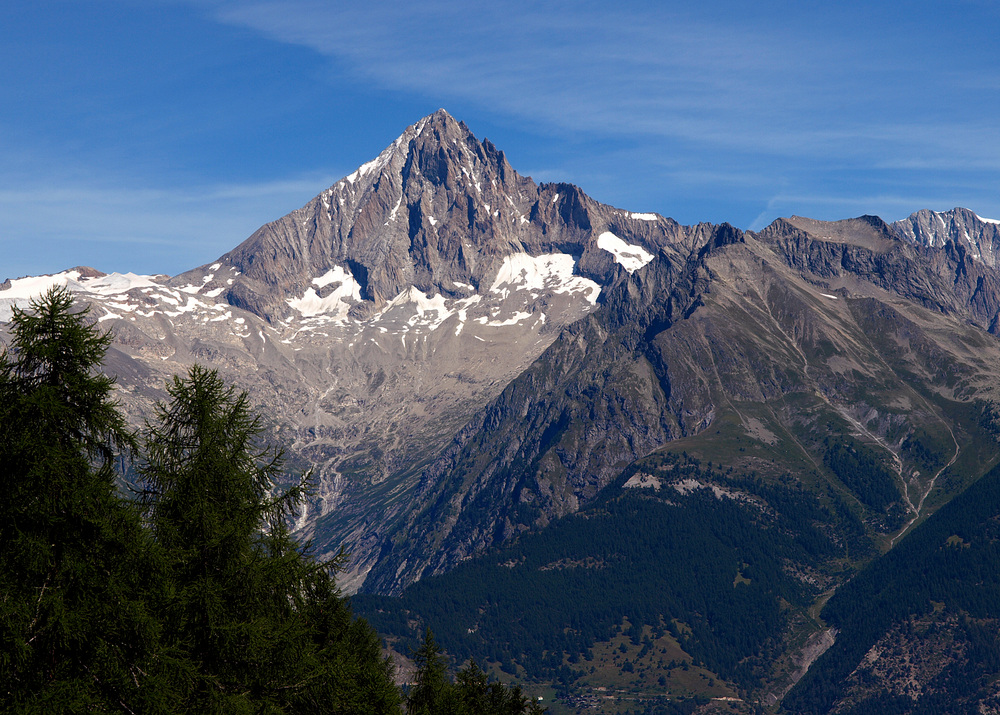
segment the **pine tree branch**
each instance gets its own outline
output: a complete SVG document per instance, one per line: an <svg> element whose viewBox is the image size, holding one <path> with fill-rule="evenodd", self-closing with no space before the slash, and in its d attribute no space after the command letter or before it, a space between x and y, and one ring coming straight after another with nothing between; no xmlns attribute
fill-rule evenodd
<svg viewBox="0 0 1000 715"><path fill-rule="evenodd" d="M47 587L56 569L53 569L46 578L46 579L42 586L38 597L36 601L35 614L34 618L28 628L28 632L32 632L40 617L40 611L41 603ZM26 641L26 645L31 644L39 634L37 633Z"/></svg>

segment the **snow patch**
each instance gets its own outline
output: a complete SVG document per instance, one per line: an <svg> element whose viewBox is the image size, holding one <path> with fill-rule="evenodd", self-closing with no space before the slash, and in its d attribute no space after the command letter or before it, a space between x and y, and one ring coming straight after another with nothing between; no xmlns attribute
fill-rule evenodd
<svg viewBox="0 0 1000 715"><path fill-rule="evenodd" d="M517 253L505 257L490 290L506 297L510 291L506 286L529 291L550 291L556 293L585 293L588 301L595 305L600 292L600 286L593 281L574 274L576 262L572 255L559 253L542 255L534 257L524 253Z"/></svg>
<svg viewBox="0 0 1000 715"><path fill-rule="evenodd" d="M320 288L331 284L338 283L334 290L329 294L321 298L313 287L308 287L302 297L288 300L289 306L298 311L304 317L309 317L322 315L336 321L346 320L348 312L354 303L347 301L351 299L355 303L361 301L360 284L355 281L353 275L340 266L335 266L322 276L313 279L312 284Z"/></svg>
<svg viewBox="0 0 1000 715"><path fill-rule="evenodd" d="M380 157L363 164L356 170L346 177L347 181L352 184L361 177L365 176L376 168L379 162Z"/></svg>
<svg viewBox="0 0 1000 715"><path fill-rule="evenodd" d="M388 225L389 222L395 222L397 215L398 209L400 208L402 199L402 194L401 194L391 212L389 220L384 225Z"/></svg>
<svg viewBox="0 0 1000 715"><path fill-rule="evenodd" d="M107 296L126 292L135 288L150 287L157 287L161 285L155 281L152 276L140 275L129 272L124 274L114 273L100 277L90 278L80 278L79 283L83 292L94 293ZM75 285L67 284L71 290L75 290Z"/></svg>
<svg viewBox="0 0 1000 715"><path fill-rule="evenodd" d="M659 217L654 213L633 213L629 212L629 217L633 219L647 221L657 221Z"/></svg>
<svg viewBox="0 0 1000 715"><path fill-rule="evenodd" d="M434 330L451 315L452 311L447 309L444 296L438 294L430 297L412 285L409 290L402 293L390 302L389 308L408 303L413 304L417 313L408 320L409 325L413 326L419 323ZM429 316L433 313L434 317Z"/></svg>
<svg viewBox="0 0 1000 715"><path fill-rule="evenodd" d="M598 238L597 243L598 247L612 254L615 262L621 264L630 274L652 261L654 256L641 247L628 244L622 239L609 231L605 231Z"/></svg>
<svg viewBox="0 0 1000 715"><path fill-rule="evenodd" d="M505 320L500 321L500 320L491 321L488 317L481 317L476 320L478 322L486 326L495 327L503 327L515 325L532 316L532 314L527 312L518 311L511 317Z"/></svg>
<svg viewBox="0 0 1000 715"><path fill-rule="evenodd" d="M9 321L13 314L13 307L26 308L32 300L39 297L52 287L64 287L74 293L90 294L99 298L103 298L128 292L133 289L161 287L151 276L128 273L114 273L97 277L83 277L76 269L53 275L20 278L11 281L10 287L0 291L0 321Z"/></svg>
<svg viewBox="0 0 1000 715"><path fill-rule="evenodd" d="M977 215L977 218L982 222L996 225L1000 225L1000 220L987 218L983 217Z"/></svg>
<svg viewBox="0 0 1000 715"><path fill-rule="evenodd" d="M192 297L188 297L187 302L181 306L179 303L176 311L164 311L164 314L170 317L177 317L183 313L192 312L199 308L207 308L206 304L199 301Z"/></svg>

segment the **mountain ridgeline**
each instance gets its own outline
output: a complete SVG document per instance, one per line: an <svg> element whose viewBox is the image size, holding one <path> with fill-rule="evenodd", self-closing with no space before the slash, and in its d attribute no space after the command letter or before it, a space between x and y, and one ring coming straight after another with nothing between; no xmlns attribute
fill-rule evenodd
<svg viewBox="0 0 1000 715"><path fill-rule="evenodd" d="M879 566L934 522L936 513L990 471L1000 459L996 376L1000 370L1000 274L995 258L1000 224L967 210L921 211L891 225L873 215L828 223L792 215L754 233L723 224L683 226L669 218L605 206L571 184L539 184L513 170L504 153L441 110L412 125L378 156L295 211L267 225L218 260L169 279L74 270L51 278L68 286L116 336L105 365L118 379L117 396L130 421L147 418L169 375L206 363L247 393L269 418L269 435L286 446L290 471L312 469L317 487L293 528L329 559L343 546L351 554L338 583L393 643L414 645L428 625L451 653L557 688L569 703L626 691L620 700L677 713L714 705L676 698L723 698L721 707L863 712L865 666L855 656L903 628L916 644L932 623L979 649L978 629L995 616L942 597L859 632L845 614L840 585ZM0 288L0 314L25 300L19 280ZM964 694L971 707L990 707L989 671L977 691ZM892 693L901 713L928 690Z"/></svg>
<svg viewBox="0 0 1000 715"><path fill-rule="evenodd" d="M976 475L943 475L941 469L963 455L949 409L991 396L1000 353L989 331L997 326L997 275L954 243L939 250L899 240L888 225L872 217L826 225L793 218L751 235L726 226L709 229L700 247L684 258L663 256L603 293L601 309L564 330L554 344L460 432L451 446L422 473L417 497L424 504L400 528L392 555L369 575L371 590L392 591L427 573L442 572L478 550L577 510L636 460L683 437L711 444L713 433L723 435L709 451L727 451L734 435L785 454L785 463L800 462L820 471L832 487L860 502L864 517L884 533L900 527L946 496L935 490L939 477L963 486ZM865 488L839 455L841 439L860 442L854 462L880 462L881 484ZM733 464L754 465L748 453ZM414 553L434 554L418 561Z"/></svg>
<svg viewBox="0 0 1000 715"><path fill-rule="evenodd" d="M293 313L285 299L303 294L316 278L335 266L343 266L357 285L359 299L352 309L355 316L370 316L394 298L414 288L430 296L461 297L492 282L504 258L512 254L567 254L577 258L576 274L606 284L615 265L614 255L597 247L594 237L606 228L645 246L672 245L685 231L671 219L635 220L618 210L597 203L569 184L536 185L530 178L520 176L491 142L477 140L466 127L442 110L413 125L376 158L284 218L264 226L241 245L218 260L240 272L240 278L225 290L226 301L274 321ZM178 283L203 276L203 269L173 279Z"/></svg>

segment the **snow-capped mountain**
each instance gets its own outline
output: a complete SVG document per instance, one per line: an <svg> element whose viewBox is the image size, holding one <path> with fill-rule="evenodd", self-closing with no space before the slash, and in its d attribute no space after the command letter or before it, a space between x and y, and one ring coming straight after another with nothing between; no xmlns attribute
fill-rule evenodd
<svg viewBox="0 0 1000 715"><path fill-rule="evenodd" d="M955 208L945 212L937 212L925 209L915 212L905 219L892 223L892 229L904 239L932 247L943 247L950 242L967 250L973 258L995 269L1000 259L1000 220L982 218L970 210L962 208Z"/></svg>
<svg viewBox="0 0 1000 715"><path fill-rule="evenodd" d="M523 270L536 287L580 294L592 304L617 262L633 270L679 236L677 223L649 214L632 214L598 205L569 185L536 186L531 179L517 174L490 141L481 142L442 109L410 127L379 155L293 213L261 228L239 247L218 259L222 269L202 268L176 277L172 283L203 283L205 291L222 291L227 302L255 313L273 323L299 318L319 318L342 325L360 322L384 311L390 303L411 300L428 310L427 301L438 295L438 319L471 306L462 302L473 296L497 292L497 281L509 282Z"/></svg>
<svg viewBox="0 0 1000 715"><path fill-rule="evenodd" d="M137 419L147 412L168 377L197 362L217 368L229 380L248 390L289 449L292 467L316 470L317 497L298 522L302 533L333 549L345 543L355 556L344 587L356 588L380 551L386 526L405 509L421 464L437 453L466 421L547 347L563 327L596 309L602 291L661 255L683 255L706 234L653 214L628 212L599 204L568 184L537 185L511 168L502 152L441 110L411 126L374 159L283 218L263 226L244 243L211 263L174 277L103 274L92 269L75 269L55 276L9 280L0 291L0 320L51 284L64 284L93 306L93 317L117 336L108 367L118 375L122 403Z"/></svg>
<svg viewBox="0 0 1000 715"><path fill-rule="evenodd" d="M733 338L689 337L669 351L669 324L691 325L723 296L743 312L741 328L748 335L773 331L756 317L765 274L796 276L794 293L810 290L822 302L891 296L996 332L1000 305L992 256L998 225L959 208L947 214L921 212L890 227L873 217L828 224L792 216L755 235L724 226L681 226L671 219L604 206L570 184L537 184L512 169L501 151L441 110L411 126L375 158L288 215L268 224L214 262L173 277L111 274L79 268L54 276L9 280L0 287L0 320L52 283L65 284L92 307L94 319L115 333L106 368L118 376L120 400L137 423L162 394L166 379L198 362L218 369L224 378L248 391L288 451L290 470L314 470L318 491L296 527L325 551L345 545L353 557L342 585L354 591L378 565L372 588L395 590L425 573L440 571L500 539L575 510L609 482L623 466L661 444L706 429L724 410L720 395L736 400L764 399L758 383L771 368L757 362L737 384L730 373L756 349ZM664 334L639 363L600 363L593 352L610 334L629 344ZM640 402L608 407L600 419L581 395L595 393L626 365L617 394ZM552 428L567 421L601 425L576 446L552 446ZM513 486L519 458L530 473L544 456L547 471L534 486ZM478 492L500 500L485 520L464 509ZM604 366L587 387L557 387L599 363ZM558 337L560 358L536 362ZM548 389L578 391L571 407ZM448 537L448 552L422 553L440 538ZM603 317L587 329L578 321L601 309ZM531 509L505 503L515 492ZM531 366L510 395L501 393ZM779 370L770 379L779 383L790 379ZM778 300L768 314L790 309ZM739 254L738 266L719 258Z"/></svg>
<svg viewBox="0 0 1000 715"><path fill-rule="evenodd" d="M1000 268L997 264L1000 224L965 209L920 212L891 225L872 215L831 223L793 216L753 233L725 225L682 226L668 218L606 206L569 184L537 184L512 169L501 151L441 110L412 125L374 159L212 262L174 277L110 274L80 267L51 276L10 279L0 285L0 324L50 285L67 285L115 337L104 367L118 379L118 398L135 425L162 396L167 379L199 362L250 394L295 473L313 469L318 488L295 527L327 554L344 546L352 557L341 586L390 595L533 531L577 521L593 524L565 556L545 554L497 563L508 586L529 575L595 570L587 592L626 604L645 583L617 593L601 571L622 558L621 546L594 560L590 548L601 539L605 504L656 494L665 519L690 508L715 517L694 526L734 539L730 558L697 564L726 600L751 585L788 620L777 631L760 696L774 704L806 670L798 668L835 640L813 616L837 586L994 466L1000 423ZM792 544L773 565L790 591L773 593L757 557L777 533ZM714 624L702 601L652 613L652 623ZM646 554L650 530L638 522L615 536ZM680 533L655 545L676 556L691 546ZM766 650L739 634L746 623L726 622L754 659ZM477 605L462 632L473 636L490 603ZM561 592L546 612L563 633Z"/></svg>

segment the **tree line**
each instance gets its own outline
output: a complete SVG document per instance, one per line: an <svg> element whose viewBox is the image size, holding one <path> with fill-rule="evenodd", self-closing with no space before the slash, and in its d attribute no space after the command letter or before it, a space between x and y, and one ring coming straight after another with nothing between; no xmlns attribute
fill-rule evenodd
<svg viewBox="0 0 1000 715"><path fill-rule="evenodd" d="M518 690L491 683L478 668L466 667L455 683L436 671L444 656L424 657L415 686L403 691L393 683L394 665L383 654L379 637L367 622L356 617L336 586L335 575L346 555L323 561L289 534L288 520L309 493L307 476L288 488L277 487L284 470L281 451L262 444L262 427L245 394L225 385L216 372L198 366L167 384L168 398L138 432L129 429L113 398L114 381L99 371L112 337L94 326L65 289L54 288L24 311L14 308L9 345L0 356L0 713L118 712L141 713L393 713L515 713L539 711ZM449 698L426 698L428 682ZM127 473L133 488L127 495L119 487ZM472 710L449 705L468 701Z"/></svg>

